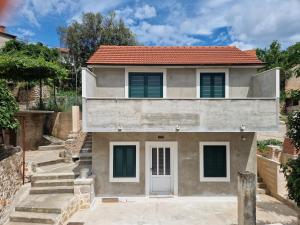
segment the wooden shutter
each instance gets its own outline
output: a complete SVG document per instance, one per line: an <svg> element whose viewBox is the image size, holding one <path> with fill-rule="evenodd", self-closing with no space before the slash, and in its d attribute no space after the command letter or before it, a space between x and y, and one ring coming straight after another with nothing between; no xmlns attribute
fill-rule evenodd
<svg viewBox="0 0 300 225"><path fill-rule="evenodd" d="M200 97L205 98L224 98L225 96L225 73L201 73L200 76Z"/></svg>
<svg viewBox="0 0 300 225"><path fill-rule="evenodd" d="M227 171L226 150L226 146L218 146L220 145L212 146L208 145L203 147L203 153L204 173L204 177L226 177L227 175Z"/></svg>
<svg viewBox="0 0 300 225"><path fill-rule="evenodd" d="M161 73L129 73L129 97L136 98L162 98L163 96L163 74Z"/></svg>
<svg viewBox="0 0 300 225"><path fill-rule="evenodd" d="M113 153L113 177L135 177L136 175L136 146L132 145L134 146L114 146Z"/></svg>

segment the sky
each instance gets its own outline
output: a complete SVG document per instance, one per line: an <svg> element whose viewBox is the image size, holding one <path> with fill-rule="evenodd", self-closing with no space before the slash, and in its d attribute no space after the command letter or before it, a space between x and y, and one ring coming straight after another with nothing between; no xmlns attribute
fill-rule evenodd
<svg viewBox="0 0 300 225"><path fill-rule="evenodd" d="M10 9L0 16L0 23L7 26L8 32L16 35L21 39L31 42L41 42L51 47L59 47L60 43L57 31L58 26L66 26L75 20L79 21L83 12L99 12L105 15L115 10L118 17L122 18L135 34L139 42L145 45L179 46L186 45L233 45L243 49L265 48L274 40L278 40L285 49L290 45L300 41L300 0L11 0Z"/></svg>

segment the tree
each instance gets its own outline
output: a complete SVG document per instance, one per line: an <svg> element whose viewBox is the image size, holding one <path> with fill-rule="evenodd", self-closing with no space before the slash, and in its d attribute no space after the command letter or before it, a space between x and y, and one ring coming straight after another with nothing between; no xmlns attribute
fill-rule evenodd
<svg viewBox="0 0 300 225"><path fill-rule="evenodd" d="M50 81L54 87L55 83L60 79L64 79L67 75L67 70L60 64L59 59L59 52L55 49L51 49L45 46L40 43L34 44L27 44L23 42L14 40L7 42L3 49L1 49L0 60L0 78L15 81L19 81L34 82L39 81L40 85L40 108L43 108L42 95L42 81Z"/></svg>
<svg viewBox="0 0 300 225"><path fill-rule="evenodd" d="M282 50L281 47L280 43L278 41L274 41L270 44L269 48L259 49L256 50L257 55L259 59L266 63L265 68L262 70L266 70L271 69L276 67L280 67L281 73L280 81L281 90L284 90L286 80L291 77L291 75L296 73L300 75L300 67L295 70L294 68L298 65L300 64L300 43L296 43L296 44L291 46L285 50Z"/></svg>
<svg viewBox="0 0 300 225"><path fill-rule="evenodd" d="M291 159L284 165L282 165L283 172L285 177L286 177L287 182L288 196L290 199L295 201L298 207L300 207L300 155L298 155L297 159ZM299 152L300 150L300 111L295 111L288 116L288 124L287 122L288 128L287 135L291 140L293 144ZM300 212L298 215L298 224L300 225Z"/></svg>
<svg viewBox="0 0 300 225"><path fill-rule="evenodd" d="M18 110L18 105L15 98L14 97L9 90L4 80L0 80L0 129L16 129L18 126L18 122L14 117L16 113Z"/></svg>
<svg viewBox="0 0 300 225"><path fill-rule="evenodd" d="M88 59L96 50L100 45L136 45L137 43L134 35L128 27L124 23L121 19L117 21L115 14L113 13L107 16L104 16L99 13L86 13L82 15L81 22L73 21L69 26L65 27L59 27L58 31L61 40L64 44L69 50L70 57L72 58L72 62L69 66L69 68L72 72L72 79L73 83L71 84L74 88L78 76L81 71L81 67L86 65L86 62Z"/></svg>

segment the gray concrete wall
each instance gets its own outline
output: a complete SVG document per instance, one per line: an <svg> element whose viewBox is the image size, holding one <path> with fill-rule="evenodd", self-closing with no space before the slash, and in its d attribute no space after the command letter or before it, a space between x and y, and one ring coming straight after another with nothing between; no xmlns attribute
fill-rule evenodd
<svg viewBox="0 0 300 225"><path fill-rule="evenodd" d="M145 195L145 141L178 141L178 192L181 196L204 195L235 195L237 190L237 172L247 170L256 173L256 138L255 133L240 133L235 133L93 133L93 145L92 150L93 158L92 165L96 178L95 191L97 196L116 196ZM140 183L109 183L109 141L139 141L140 145ZM231 182L200 182L199 167L199 141L230 141L230 172ZM158 136L163 136L163 139L158 139ZM242 137L246 139L244 141Z"/></svg>
<svg viewBox="0 0 300 225"><path fill-rule="evenodd" d="M195 69L167 69L167 97L170 98L194 98L197 96L196 93L196 82Z"/></svg>
<svg viewBox="0 0 300 225"><path fill-rule="evenodd" d="M93 72L97 75L96 80L97 85L96 92L96 96L103 97L125 97L125 69L111 68L96 68Z"/></svg>
<svg viewBox="0 0 300 225"><path fill-rule="evenodd" d="M196 98L197 95L196 90L196 68L176 68L172 69L168 68L167 71L167 98ZM94 97L125 97L125 68L95 68L93 71L97 78L97 85ZM252 75L256 74L256 68L249 69L245 68L230 68L229 71L229 98L244 98L250 96L251 80Z"/></svg>
<svg viewBox="0 0 300 225"><path fill-rule="evenodd" d="M279 93L276 93L276 88L279 92L279 75L278 73L278 78L276 78L276 68L270 70L268 70L258 74L252 77L251 86L251 97L279 97ZM278 81L275 80L278 79Z"/></svg>
<svg viewBox="0 0 300 225"><path fill-rule="evenodd" d="M4 47L6 42L13 39L13 38L7 36L2 34L0 34L0 48Z"/></svg>
<svg viewBox="0 0 300 225"><path fill-rule="evenodd" d="M249 69L245 68L232 68L230 69L229 70L229 97L232 98L240 98L251 97L250 88L251 90L251 82L252 76L256 74L257 70L254 68Z"/></svg>
<svg viewBox="0 0 300 225"><path fill-rule="evenodd" d="M125 99L87 99L82 107L86 109L83 114L83 126L87 128L86 132L116 132L119 126L126 132L134 131L135 132L175 132L178 124L181 132L199 132L216 131L225 132L240 131L240 126L245 124L245 131L251 132L266 131L276 131L278 128L278 100L272 99L259 100L251 99L210 99L208 100L202 99Z"/></svg>

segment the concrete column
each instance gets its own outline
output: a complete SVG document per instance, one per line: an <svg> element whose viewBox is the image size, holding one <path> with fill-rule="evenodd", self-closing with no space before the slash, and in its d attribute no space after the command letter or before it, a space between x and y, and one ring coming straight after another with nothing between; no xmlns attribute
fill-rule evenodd
<svg viewBox="0 0 300 225"><path fill-rule="evenodd" d="M72 132L75 133L79 132L80 128L80 111L79 106L72 106Z"/></svg>
<svg viewBox="0 0 300 225"><path fill-rule="evenodd" d="M256 175L253 173L247 171L245 172L238 172L238 225L255 225L256 223Z"/></svg>

